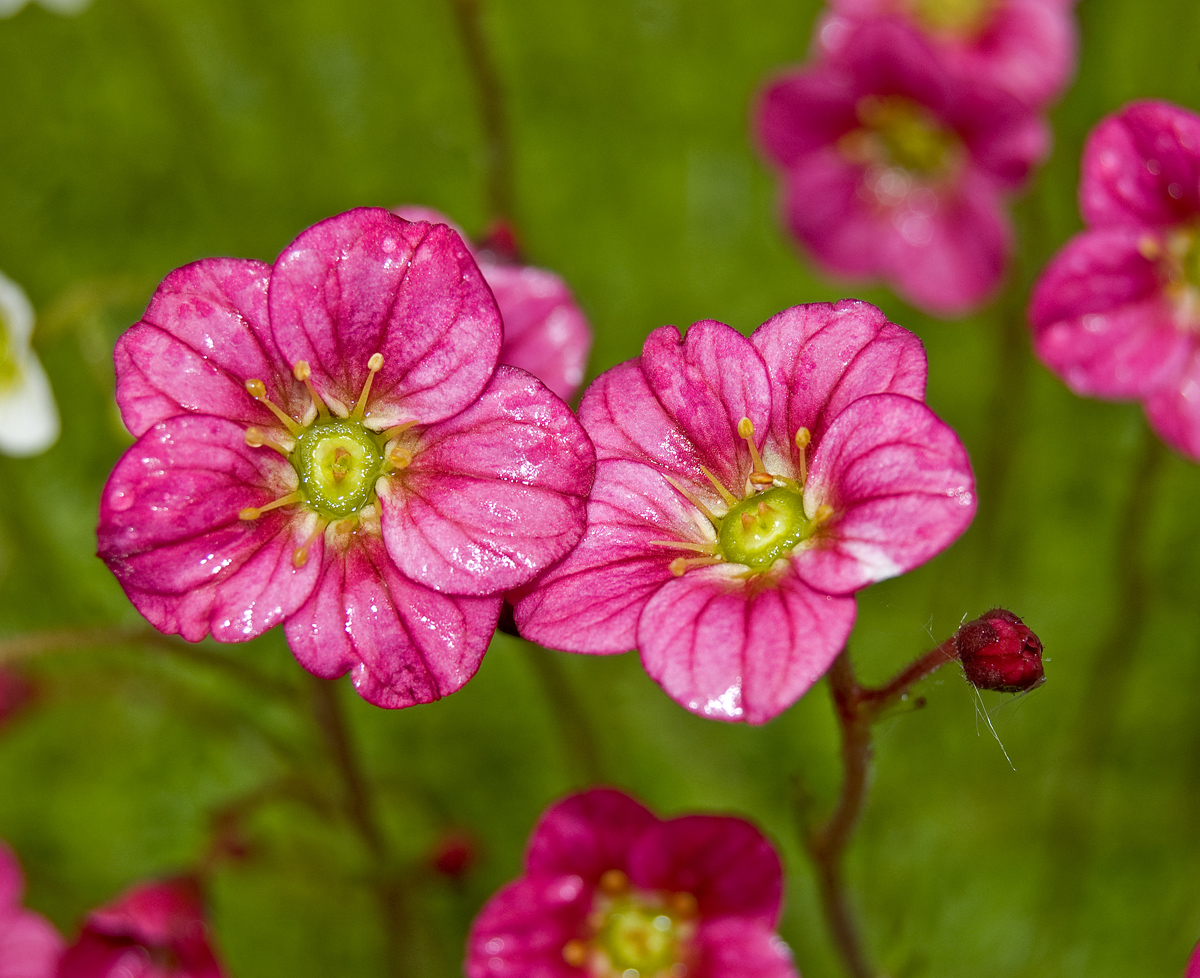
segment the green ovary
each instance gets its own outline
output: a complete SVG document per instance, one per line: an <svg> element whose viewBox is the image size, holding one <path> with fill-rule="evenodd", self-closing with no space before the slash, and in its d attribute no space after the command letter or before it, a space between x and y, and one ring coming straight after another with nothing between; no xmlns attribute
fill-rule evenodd
<svg viewBox="0 0 1200 978"><path fill-rule="evenodd" d="M920 176L934 176L945 169L957 141L955 136L939 124L922 105L904 96L865 96L858 103L857 114L862 125L879 140L891 164Z"/></svg>
<svg viewBox="0 0 1200 978"><path fill-rule="evenodd" d="M805 515L802 493L789 488L775 488L739 501L722 520L718 535L718 545L725 560L746 565L756 570L767 570L780 558L785 556L815 531L816 524Z"/></svg>
<svg viewBox="0 0 1200 978"><path fill-rule="evenodd" d="M300 435L290 458L299 476L300 487L311 507L327 518L339 518L349 516L363 508L373 497L375 483L382 469L383 453L376 436L356 421L334 420L315 424Z"/></svg>
<svg viewBox="0 0 1200 978"><path fill-rule="evenodd" d="M912 11L917 20L928 29L962 35L970 35L979 31L995 4L995 0L913 0Z"/></svg>
<svg viewBox="0 0 1200 978"><path fill-rule="evenodd" d="M616 902L596 936L596 946L605 953L613 973L621 976L631 970L641 978L651 978L668 972L670 968L679 962L679 936L675 919L661 909L644 905L627 898Z"/></svg>

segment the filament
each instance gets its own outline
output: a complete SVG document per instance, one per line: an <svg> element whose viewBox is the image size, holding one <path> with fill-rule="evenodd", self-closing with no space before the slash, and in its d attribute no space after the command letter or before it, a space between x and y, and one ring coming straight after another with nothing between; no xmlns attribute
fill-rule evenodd
<svg viewBox="0 0 1200 978"><path fill-rule="evenodd" d="M329 410L322 399L316 391L311 381L311 371L310 364L304 360L299 360L294 367L294 376L304 384L320 416L325 417L329 416Z"/></svg>
<svg viewBox="0 0 1200 978"><path fill-rule="evenodd" d="M251 396L269 409L295 438L303 429L292 417L287 414L267 397L264 382L260 379L250 379L245 382L245 388Z"/></svg>
<svg viewBox="0 0 1200 978"><path fill-rule="evenodd" d="M304 501L305 497L302 491L296 490L262 506L244 508L239 513L239 519L246 521L252 521L258 519L262 514L271 510Z"/></svg>
<svg viewBox="0 0 1200 978"><path fill-rule="evenodd" d="M375 374L380 370L383 364L383 356L377 351L368 359L368 366L369 372L358 400L350 416L353 420L361 421L364 416L367 401L372 385Z"/></svg>

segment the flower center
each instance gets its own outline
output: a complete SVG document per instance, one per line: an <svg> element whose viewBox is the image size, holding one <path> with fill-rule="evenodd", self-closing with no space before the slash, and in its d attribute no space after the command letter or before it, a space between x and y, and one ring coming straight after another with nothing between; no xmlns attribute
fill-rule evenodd
<svg viewBox="0 0 1200 978"><path fill-rule="evenodd" d="M290 457L299 477L300 487L312 509L329 518L347 517L364 506L373 498L375 482L381 472L384 456L376 435L355 421L338 419L318 422L302 432Z"/></svg>
<svg viewBox="0 0 1200 978"><path fill-rule="evenodd" d="M758 493L740 501L723 517L718 533L719 550L727 561L746 565L756 570L766 570L814 532L816 524L805 516L802 492L784 486Z"/></svg>
<svg viewBox="0 0 1200 978"><path fill-rule="evenodd" d="M952 34L967 38L979 33L996 4L997 0L912 0L911 8L913 16L922 26L931 31Z"/></svg>
<svg viewBox="0 0 1200 978"><path fill-rule="evenodd" d="M695 897L688 893L646 892L632 889L626 876L621 871L611 870L602 877L587 924L589 932L585 938L570 941L563 949L563 957L568 964L585 970L590 978L687 978L695 956L693 944L697 930Z"/></svg>
<svg viewBox="0 0 1200 978"><path fill-rule="evenodd" d="M1146 235L1139 243L1139 250L1146 259L1157 263L1166 278L1165 292L1174 307L1176 325L1183 330L1200 333L1200 227L1186 226L1173 229L1162 239L1154 235Z"/></svg>
<svg viewBox="0 0 1200 978"><path fill-rule="evenodd" d="M912 99L899 95L868 95L857 101L856 112L861 128L849 132L839 140L839 148L844 156L853 162L896 167L916 177L931 178L944 174L949 168L958 145L958 138L924 106Z"/></svg>

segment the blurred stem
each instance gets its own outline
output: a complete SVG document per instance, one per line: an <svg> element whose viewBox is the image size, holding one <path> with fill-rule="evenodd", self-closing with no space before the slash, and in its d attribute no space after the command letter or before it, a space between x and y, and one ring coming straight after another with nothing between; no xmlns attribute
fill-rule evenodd
<svg viewBox="0 0 1200 978"><path fill-rule="evenodd" d="M578 780L585 786L604 783L605 779L595 738L582 703L555 653L525 641L524 646L526 656L542 687L555 723Z"/></svg>
<svg viewBox="0 0 1200 978"><path fill-rule="evenodd" d="M843 780L835 809L822 824L804 827L803 842L816 868L823 907L832 938L848 974L855 978L877 978L879 971L870 963L845 882L845 854L865 806L872 755L872 726L884 711L907 696L908 690L947 663L957 659L956 635L950 637L878 687L865 687L857 681L847 648L836 658L827 676L842 737Z"/></svg>
<svg viewBox="0 0 1200 978"><path fill-rule="evenodd" d="M454 16L476 92L485 139L486 201L492 223L513 221L513 180L512 147L502 85L488 43L482 20L483 0L449 0Z"/></svg>
<svg viewBox="0 0 1200 978"><path fill-rule="evenodd" d="M311 679L313 715L331 760L343 786L345 814L380 870L374 877L372 885L381 915L386 947L387 973L391 978L403 978L413 972L408 918L403 881L392 869L389 851L375 814L375 803L355 751L334 681L315 677Z"/></svg>

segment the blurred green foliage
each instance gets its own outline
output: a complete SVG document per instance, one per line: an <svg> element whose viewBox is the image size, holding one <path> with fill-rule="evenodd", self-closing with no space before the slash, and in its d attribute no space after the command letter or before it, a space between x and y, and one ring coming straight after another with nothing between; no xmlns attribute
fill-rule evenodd
<svg viewBox="0 0 1200 978"><path fill-rule="evenodd" d="M861 674L876 681L994 603L1016 609L1043 637L1049 684L1025 698L979 698L947 668L925 690L927 709L894 714L879 727L874 792L851 855L850 876L872 952L895 978L1176 976L1200 930L1200 467L1172 456L1148 472L1157 454L1137 407L1080 401L1030 358L1022 310L1032 279L1079 224L1074 199L1080 145L1092 124L1133 97L1161 97L1200 109L1200 9L1193 0L1083 0L1081 73L1053 115L1056 152L1015 210L1022 246L1007 295L966 322L934 322L877 288L856 291L923 337L930 356L930 403L966 440L982 482L979 520L953 549L914 573L863 592L852 646ZM808 978L840 975L797 836L796 776L825 809L837 788L837 734L823 686L766 728L728 727L687 715L645 677L635 655L598 659L551 654L498 635L477 679L441 703L388 714L341 690L395 863L380 868L336 808L341 791L309 712L310 686L278 633L198 658L80 638L27 664L40 698L0 732L0 832L22 856L32 903L70 933L83 913L139 878L210 867L215 928L233 976L381 975L389 929L418 976L456 974L469 919L497 886L516 875L528 830L546 804L598 774L667 814L714 809L752 817L779 843L789 871L784 935ZM97 499L109 468L128 443L112 406L111 346L170 268L209 254L271 258L308 224L354 205L431 204L478 233L487 222L484 140L475 92L447 0L97 0L80 18L60 18L34 5L0 24L0 268L27 288L42 316L35 341L58 395L65 428L57 447L34 461L0 460L0 629L8 635L139 622L93 549ZM596 327L593 374L635 354L652 327L716 317L747 331L786 305L843 296L848 288L817 277L776 226L774 181L755 155L746 115L757 88L776 70L805 58L816 0L582 0L489 0L483 21L504 91L514 150L516 221L529 257L567 277ZM430 847L452 826L480 839L481 860L459 883L427 870ZM369 887L383 869L405 881L400 923L382 924ZM234 824L241 858L207 858ZM582 728L596 741L596 766L580 750Z"/></svg>

